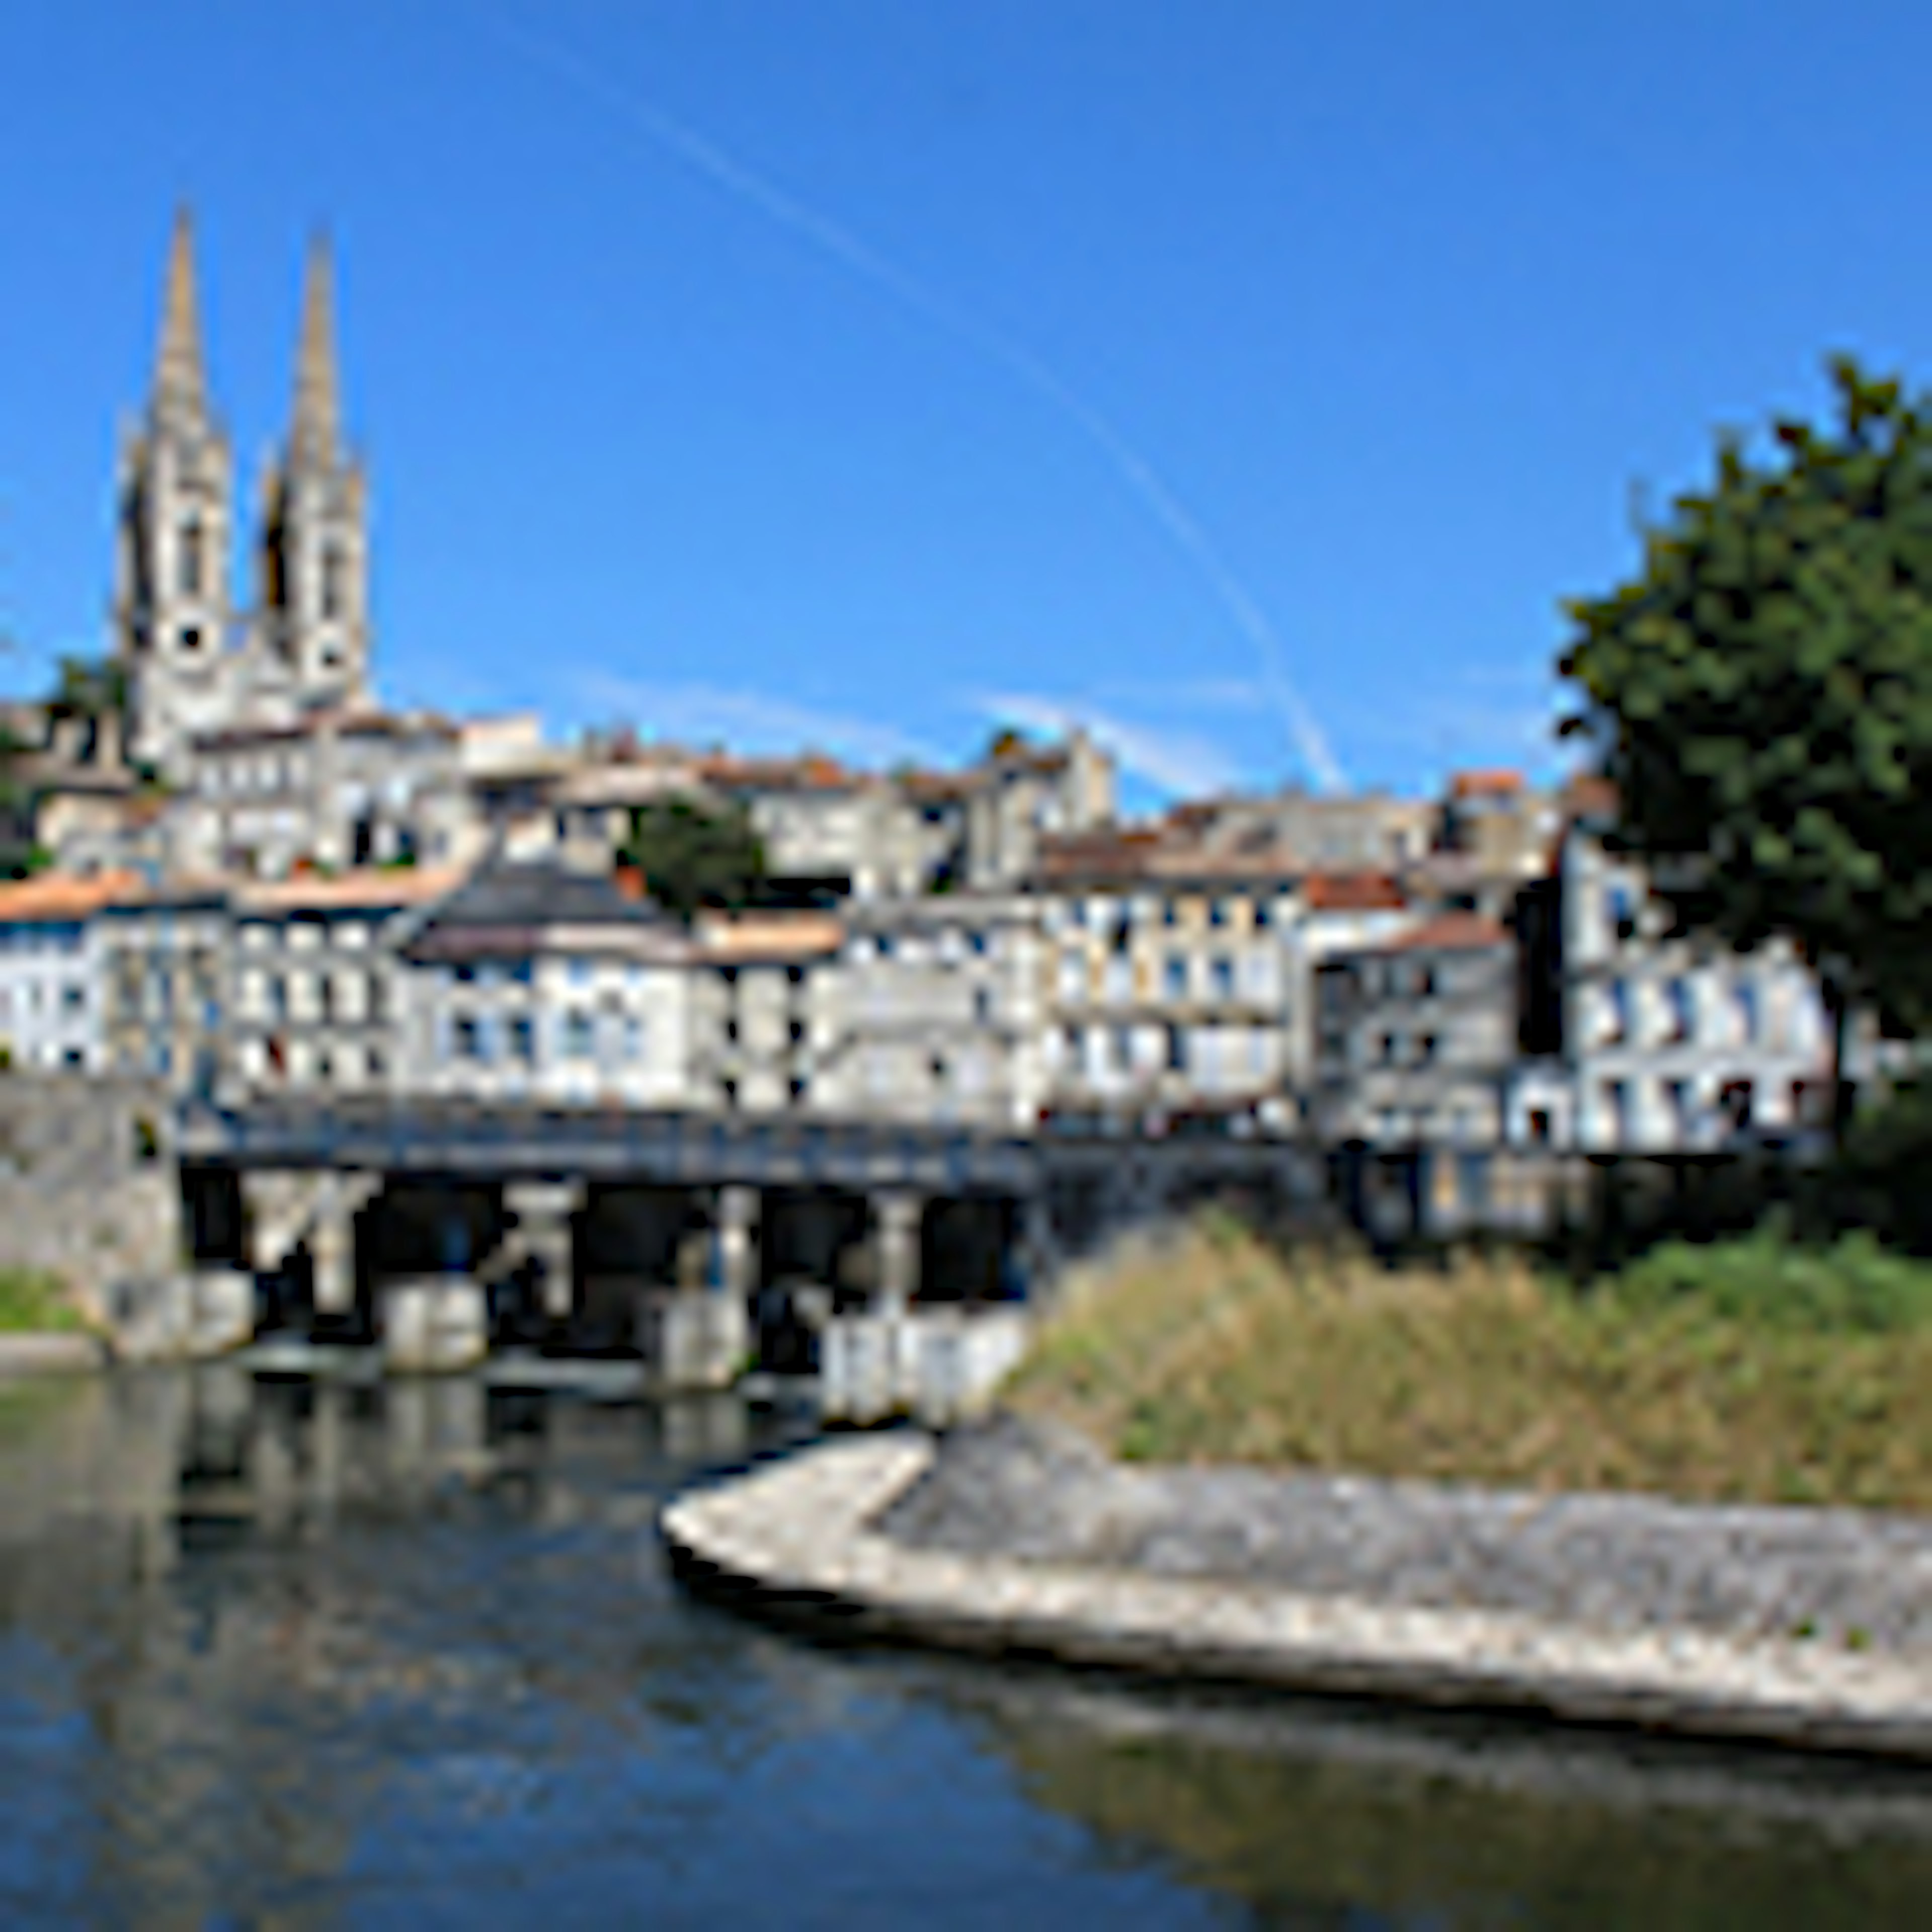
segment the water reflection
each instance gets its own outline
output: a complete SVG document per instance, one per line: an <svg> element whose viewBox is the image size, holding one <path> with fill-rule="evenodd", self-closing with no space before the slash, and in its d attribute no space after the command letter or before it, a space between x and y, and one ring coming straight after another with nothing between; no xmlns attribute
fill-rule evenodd
<svg viewBox="0 0 1932 1932"><path fill-rule="evenodd" d="M1921 1780L1574 1742L1337 1711L1132 1695L1117 1685L806 1643L690 1600L667 1580L650 1527L661 1498L698 1474L779 1445L730 1400L632 1407L452 1381L378 1385L256 1381L220 1366L0 1394L0 1922L201 1927L655 1923L1034 1924L1688 1925L1932 1923L1932 1804Z"/></svg>

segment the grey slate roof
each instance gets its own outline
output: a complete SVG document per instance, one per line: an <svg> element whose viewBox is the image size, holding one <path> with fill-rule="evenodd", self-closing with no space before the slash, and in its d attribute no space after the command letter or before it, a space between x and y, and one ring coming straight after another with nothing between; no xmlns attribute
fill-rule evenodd
<svg viewBox="0 0 1932 1932"><path fill-rule="evenodd" d="M652 901L629 898L606 875L589 874L551 863L488 862L426 913L404 950L416 959L526 954L542 948L547 935L560 928L596 930L631 939L647 931L675 943L685 938L683 926Z"/></svg>

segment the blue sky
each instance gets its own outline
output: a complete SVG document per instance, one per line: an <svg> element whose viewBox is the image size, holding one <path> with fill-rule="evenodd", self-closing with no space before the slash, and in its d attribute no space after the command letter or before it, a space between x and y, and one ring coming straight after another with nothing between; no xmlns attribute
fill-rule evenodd
<svg viewBox="0 0 1932 1932"><path fill-rule="evenodd" d="M1633 490L1660 505L1704 476L1715 429L1822 406L1822 358L1841 346L1922 382L1932 273L1921 216L1932 201L1932 10L1918 6L1439 0L0 0L0 627L18 640L0 688L37 689L52 656L104 641L116 424L146 393L168 225L178 199L196 212L212 374L250 502L262 452L286 423L302 250L318 224L336 240L347 415L373 473L378 680L388 698L463 709L538 706L558 730L626 717L650 733L765 748L812 742L870 761L969 755L997 720L1091 719L1130 765L1135 798L1307 777L1418 790L1467 763L1548 768L1562 597L1604 590L1634 568Z"/></svg>

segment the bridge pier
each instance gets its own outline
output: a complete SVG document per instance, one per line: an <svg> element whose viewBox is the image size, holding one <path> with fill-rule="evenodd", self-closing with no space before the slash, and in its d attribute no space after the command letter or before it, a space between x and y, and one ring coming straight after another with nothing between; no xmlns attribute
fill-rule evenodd
<svg viewBox="0 0 1932 1932"><path fill-rule="evenodd" d="M926 1203L923 1196L908 1190L895 1190L877 1192L872 1198L877 1260L876 1288L878 1312L889 1316L903 1316L919 1291L920 1273L920 1235Z"/></svg>
<svg viewBox="0 0 1932 1932"><path fill-rule="evenodd" d="M728 1185L718 1188L714 1231L715 1253L714 1281L717 1291L743 1304L757 1288L758 1277L758 1230L760 1202L759 1190L748 1186Z"/></svg>
<svg viewBox="0 0 1932 1932"><path fill-rule="evenodd" d="M512 1181L505 1186L505 1204L514 1223L503 1244L512 1266L524 1259L533 1262L537 1268L544 1315L552 1322L567 1322L572 1312L574 1294L573 1218L584 1206L586 1190L583 1181Z"/></svg>

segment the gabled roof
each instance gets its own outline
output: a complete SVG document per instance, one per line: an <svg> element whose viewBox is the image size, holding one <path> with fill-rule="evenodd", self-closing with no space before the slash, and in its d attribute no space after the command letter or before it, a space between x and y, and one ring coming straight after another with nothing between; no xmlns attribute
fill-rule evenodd
<svg viewBox="0 0 1932 1932"><path fill-rule="evenodd" d="M611 877L550 863L486 862L423 915L405 950L415 958L525 956L538 950L608 946L624 952L686 950L690 942L682 926L649 899L628 896Z"/></svg>

